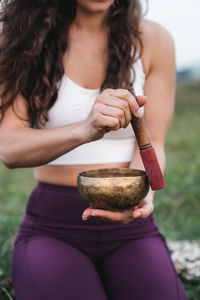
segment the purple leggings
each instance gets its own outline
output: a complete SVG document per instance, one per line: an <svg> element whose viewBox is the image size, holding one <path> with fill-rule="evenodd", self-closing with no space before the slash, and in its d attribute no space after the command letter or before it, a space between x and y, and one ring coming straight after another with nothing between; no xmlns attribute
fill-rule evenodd
<svg viewBox="0 0 200 300"><path fill-rule="evenodd" d="M166 243L157 226L152 215L145 219L136 219L126 225L98 219L94 217L86 221L81 220L82 211L89 206L80 196L76 187L69 187L49 184L39 183L31 194L24 218L15 241L12 265L12 278L17 300L129 300L188 300L181 282L175 271Z"/></svg>

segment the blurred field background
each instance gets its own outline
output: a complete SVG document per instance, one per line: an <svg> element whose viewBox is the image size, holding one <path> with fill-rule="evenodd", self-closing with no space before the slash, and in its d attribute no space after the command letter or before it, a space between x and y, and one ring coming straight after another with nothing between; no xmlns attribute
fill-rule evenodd
<svg viewBox="0 0 200 300"><path fill-rule="evenodd" d="M200 123L200 82L184 82L177 85L176 108L174 119L168 133L166 145L167 159L167 167L165 177L167 186L164 190L157 192L155 200L155 216L161 230L168 240L197 240L200 242L200 146L200 137L199 133ZM0 162L0 300L14 299L10 276L10 271L12 247L19 224L22 220L28 196L35 183L33 178L31 169L27 169L7 170ZM196 300L200 299L200 278L193 280L184 280L185 287L190 300Z"/></svg>

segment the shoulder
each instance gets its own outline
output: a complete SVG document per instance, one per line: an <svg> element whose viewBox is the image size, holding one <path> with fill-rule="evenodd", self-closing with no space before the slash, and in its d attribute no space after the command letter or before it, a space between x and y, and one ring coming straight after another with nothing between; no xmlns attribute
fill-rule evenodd
<svg viewBox="0 0 200 300"><path fill-rule="evenodd" d="M160 64L160 62L169 60L173 60L174 61L175 54L175 50L174 41L172 36L170 32L164 27L158 23L147 19L142 18L140 24L140 29L143 46L143 51L142 58L144 66L146 72L144 73L148 73L151 68L157 64Z"/></svg>
<svg viewBox="0 0 200 300"><path fill-rule="evenodd" d="M173 40L171 33L164 27L160 24L154 21L146 19L147 18L142 18L140 24L140 29L144 38L149 38L149 40L154 40L155 42L155 39L159 38L160 42L161 42L166 39L167 39L172 42Z"/></svg>

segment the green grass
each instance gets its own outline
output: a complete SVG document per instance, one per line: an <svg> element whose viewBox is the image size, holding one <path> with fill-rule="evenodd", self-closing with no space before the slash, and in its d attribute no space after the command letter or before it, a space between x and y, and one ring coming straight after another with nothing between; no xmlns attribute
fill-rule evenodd
<svg viewBox="0 0 200 300"><path fill-rule="evenodd" d="M32 169L24 169L8 170L0 163L0 300L14 299L11 288L10 271L11 257L11 253L14 240L19 224L23 217L28 196L29 193L35 184L32 174Z"/></svg>
<svg viewBox="0 0 200 300"><path fill-rule="evenodd" d="M165 176L165 180L167 185L164 190L157 192L155 199L155 216L161 230L168 239L175 240L180 240L184 239L193 240L199 240L200 224L200 143L199 131L200 125L200 83L190 83L178 86L177 91L176 112L168 133L166 145L167 159L167 167ZM11 254L13 243L19 224L22 220L28 196L35 183L33 178L31 169L8 170L0 163L0 300L14 299L11 286L10 273ZM200 279L194 280L184 280L184 285L190 300L200 300Z"/></svg>
<svg viewBox="0 0 200 300"><path fill-rule="evenodd" d="M199 178L200 174L200 137L199 133L200 123L200 83L198 84L191 83L186 85L181 85L177 88L176 107L175 115L167 136L166 146L167 160L167 167L165 177L167 187L163 190L158 192L155 199L155 213L156 219L159 224L162 231L169 239L187 239L191 240L196 239L200 239L199 233L200 229L200 182Z"/></svg>

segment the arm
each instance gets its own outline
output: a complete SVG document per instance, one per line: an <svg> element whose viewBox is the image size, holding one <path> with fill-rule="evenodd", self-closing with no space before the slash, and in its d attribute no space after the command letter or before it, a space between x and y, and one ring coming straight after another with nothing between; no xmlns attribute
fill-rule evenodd
<svg viewBox="0 0 200 300"><path fill-rule="evenodd" d="M145 113L144 117L147 129L156 152L157 157L162 171L164 173L166 164L165 147L165 142L166 134L174 112L174 103L176 72L174 49L173 40L167 31L161 27L156 28L156 24L152 24L155 26L155 33L158 44L159 42L159 47L154 47L154 44L149 44L153 51L152 61L146 80L144 89L144 93L148 96L148 100L145 106ZM147 217L153 210L153 199L155 192L150 190L148 195L141 204L141 208L137 210L134 214L140 212L142 217ZM140 156L138 148L135 152L129 168L144 169Z"/></svg>
<svg viewBox="0 0 200 300"><path fill-rule="evenodd" d="M19 116L24 119L27 119L27 111L25 101L22 97L18 96L15 102L14 109L18 115L17 117L10 106L6 112L3 120L0 126L0 158L8 168L35 166L46 163L82 144L85 142L85 138L83 134L83 127L81 122L65 126L58 128L41 130L30 128L28 121L21 120L18 116Z"/></svg>
<svg viewBox="0 0 200 300"><path fill-rule="evenodd" d="M173 115L174 107L175 81L176 72L175 63L174 46L173 41L170 35L164 28L153 22L149 22L144 30L144 56L146 79L144 90L144 94L148 97L147 103L145 105L145 122L161 168L162 172L164 172L166 161L164 147L167 130ZM85 220L91 215L109 219L113 221L119 221L126 224L134 218L139 217L146 218L153 210L153 200L154 192L150 191L146 198L141 203L138 207L133 208L133 210L126 210L122 212L112 212L100 210L95 210L89 209L84 212L83 216ZM139 169L144 169L140 156L138 148L137 148L130 164L130 168Z"/></svg>
<svg viewBox="0 0 200 300"><path fill-rule="evenodd" d="M76 147L82 144L99 139L109 130L117 130L121 127L127 126L131 118L129 107L130 106L133 113L137 115L137 111L139 106L134 97L127 90L115 90L107 89L97 97L93 107L86 120L64 126L51 129L42 129L42 130L30 128L29 127L28 117L26 100L21 96L19 96L15 99L14 108L16 115L13 111L12 107L8 108L0 125L0 161L1 159L8 168L22 167L30 167L45 164L65 153L69 152ZM141 102L141 106L146 102L142 97Z"/></svg>

